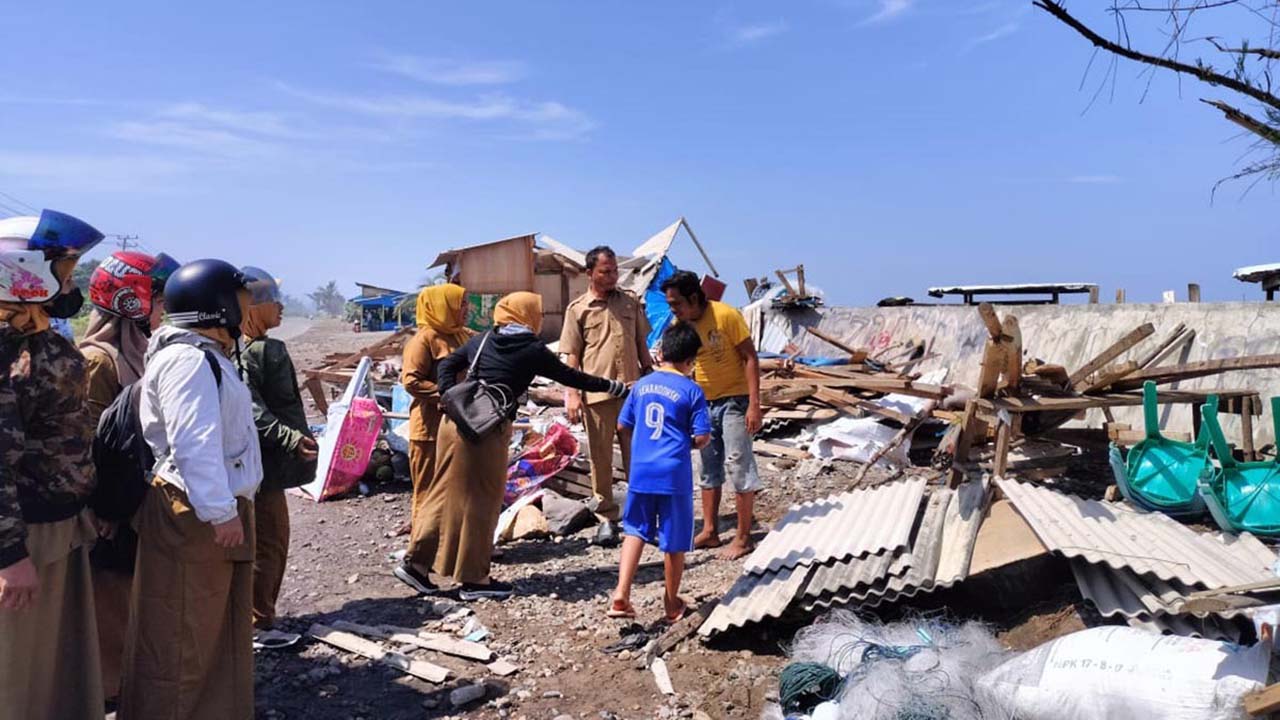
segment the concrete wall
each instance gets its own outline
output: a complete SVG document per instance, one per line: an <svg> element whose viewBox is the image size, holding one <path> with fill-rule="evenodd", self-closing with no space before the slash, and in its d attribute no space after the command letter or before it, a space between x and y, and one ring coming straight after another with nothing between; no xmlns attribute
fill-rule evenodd
<svg viewBox="0 0 1280 720"><path fill-rule="evenodd" d="M1260 354L1280 354L1280 303L1219 303L1052 305L997 306L999 314L1014 313L1020 321L1025 357L1064 365L1070 373L1142 323L1151 322L1157 331L1117 361L1136 359L1155 348L1180 322L1197 331L1194 341L1162 364L1170 365L1201 360ZM931 357L919 365L921 370L948 367L948 383L975 384L987 332L975 308L962 306L916 306L896 308L861 308L839 307L770 318L774 333L782 329L776 324L790 324L791 336L806 354L831 355L832 347L803 331L803 325L817 325L822 331L875 353L907 342L924 341ZM1257 390L1266 404L1271 396L1280 394L1280 369L1235 372L1187 381L1162 387L1189 389L1231 388ZM1190 405L1167 406L1162 418L1165 428L1188 431L1191 427ZM1255 424L1258 446L1274 440L1269 404ZM1142 427L1141 409L1116 409L1116 420ZM1238 420L1223 422L1230 442L1238 440ZM1101 411L1090 411L1085 423L1098 428L1103 420Z"/></svg>

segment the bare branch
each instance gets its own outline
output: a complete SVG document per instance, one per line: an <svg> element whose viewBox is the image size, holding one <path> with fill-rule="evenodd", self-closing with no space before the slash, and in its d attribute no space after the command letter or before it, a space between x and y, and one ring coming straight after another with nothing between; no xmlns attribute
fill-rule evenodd
<svg viewBox="0 0 1280 720"><path fill-rule="evenodd" d="M1246 47L1236 48L1225 47L1212 37L1204 38L1221 52L1245 55L1255 55L1269 59L1280 59L1280 50L1268 48L1250 48Z"/></svg>
<svg viewBox="0 0 1280 720"><path fill-rule="evenodd" d="M1221 101L1201 99L1201 101L1222 111L1227 120L1236 124L1251 133L1273 144L1280 145L1280 129L1269 125Z"/></svg>
<svg viewBox="0 0 1280 720"><path fill-rule="evenodd" d="M1033 5L1043 9L1087 39L1096 46L1122 57L1152 66L1163 68L1194 77L1204 82L1223 87L1247 96L1274 108L1280 109L1280 98L1248 83L1219 73L1207 66L1195 66L1162 57L1142 53L1104 38L1069 13L1059 0L1034 0Z"/></svg>

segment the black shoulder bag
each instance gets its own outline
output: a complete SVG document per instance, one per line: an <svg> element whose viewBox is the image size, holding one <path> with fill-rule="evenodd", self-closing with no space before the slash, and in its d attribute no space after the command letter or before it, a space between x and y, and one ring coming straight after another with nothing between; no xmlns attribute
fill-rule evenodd
<svg viewBox="0 0 1280 720"><path fill-rule="evenodd" d="M471 442L478 442L502 426L507 420L515 401L514 394L508 386L498 383L490 383L474 377L476 367L492 330L482 340L463 381L448 389L442 396L443 411L453 421L464 438Z"/></svg>

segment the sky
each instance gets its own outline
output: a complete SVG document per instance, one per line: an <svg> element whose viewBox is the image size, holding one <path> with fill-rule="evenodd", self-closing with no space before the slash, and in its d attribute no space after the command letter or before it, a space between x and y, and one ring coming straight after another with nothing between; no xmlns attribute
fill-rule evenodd
<svg viewBox="0 0 1280 720"><path fill-rule="evenodd" d="M1261 292L1230 277L1237 267L1280 261L1274 187L1213 183L1239 169L1251 145L1200 98L1237 100L1228 93L1121 63L1105 85L1108 60L1027 0L795 0L791 2L348 2L93 3L46 1L0 5L0 26L7 27L0 98L0 215L46 206L77 215L107 233L138 236L144 247L186 260L212 256L269 269L297 296L333 279L351 296L356 281L409 290L428 278L427 266L440 250L538 231L581 249L605 243L624 253L681 216L687 218L730 288L729 300L742 301L742 280L800 264L830 304L861 305L899 294L921 299L932 284L1095 282L1106 300L1124 287L1129 302L1159 302L1161 291L1199 282L1205 300L1257 299ZM1114 28L1100 1L1075 0L1068 8L1101 29ZM1233 39L1257 27L1250 17L1224 16L1213 30ZM682 268L707 270L685 239L673 255ZM1156 25L1132 29L1136 42L1161 42Z"/></svg>

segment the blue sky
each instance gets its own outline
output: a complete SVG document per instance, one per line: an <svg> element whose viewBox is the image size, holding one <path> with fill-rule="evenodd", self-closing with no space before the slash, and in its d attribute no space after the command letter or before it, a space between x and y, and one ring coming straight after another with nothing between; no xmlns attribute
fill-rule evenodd
<svg viewBox="0 0 1280 720"><path fill-rule="evenodd" d="M1250 144L1197 99L1232 96L1162 75L1151 84L1127 63L1091 106L1105 60L1099 59L1082 87L1091 47L1026 0L824 0L785 2L364 2L83 3L50 1L0 6L6 36L5 82L0 86L0 193L0 214L22 202L69 211L112 233L139 234L147 247L187 260L211 255L268 268L298 295L331 278L409 288L426 276L425 265L442 249L540 230L579 248L605 242L625 251L684 214L740 300L742 279L800 263L833 304L865 304L890 295L915 296L934 284L1060 281L1097 281L1106 299L1122 286L1131 301L1158 301L1161 291L1200 282L1206 299L1255 299L1261 293L1230 278L1234 267L1280 260L1273 188L1229 185L1211 200L1212 183L1237 169ZM1101 2L1078 0L1069 7L1100 27L1109 27ZM1247 18L1228 18L1216 31L1233 38L1250 28ZM676 262L702 270L691 248L681 247Z"/></svg>

